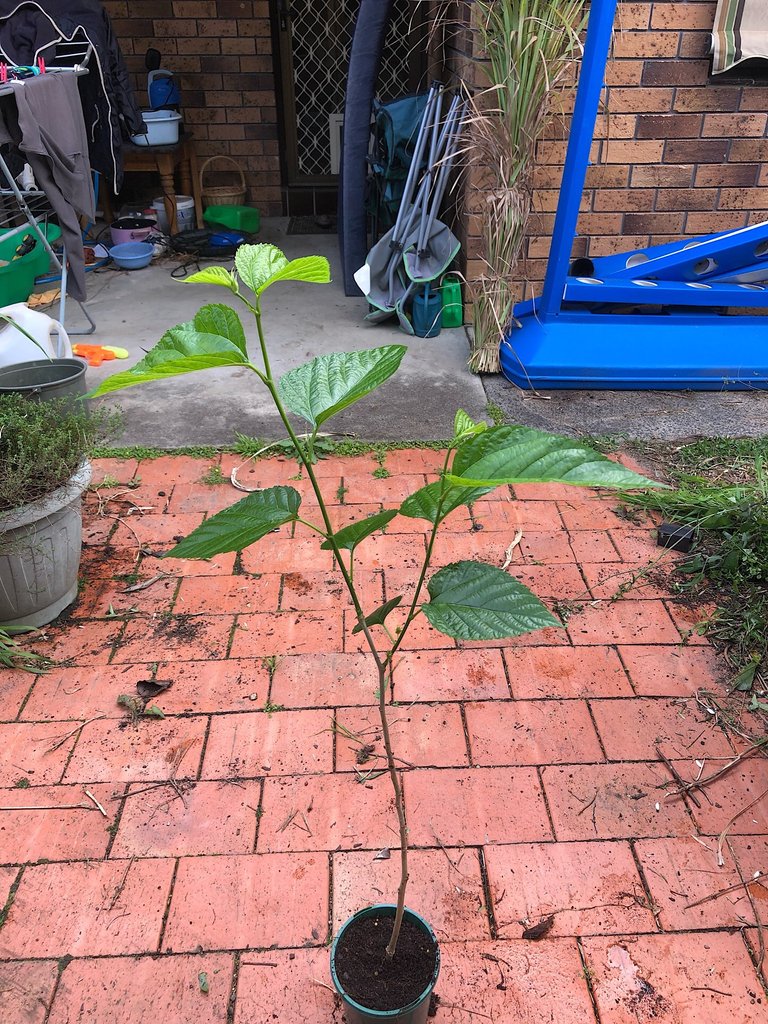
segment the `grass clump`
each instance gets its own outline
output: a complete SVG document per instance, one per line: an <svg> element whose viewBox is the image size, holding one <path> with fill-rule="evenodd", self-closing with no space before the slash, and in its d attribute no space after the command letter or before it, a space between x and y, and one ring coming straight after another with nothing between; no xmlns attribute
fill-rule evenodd
<svg viewBox="0 0 768 1024"><path fill-rule="evenodd" d="M761 455L748 459L766 445L766 438L755 441L696 443L679 450L671 471L681 482L677 491L645 492L624 495L623 500L631 506L660 513L665 520L694 528L696 546L678 566L673 578L679 592L717 603L717 612L707 621L706 632L710 639L723 649L739 673L751 666L749 676L750 688L765 681L768 658L768 478ZM691 475L691 469L704 471L707 475ZM718 482L736 478L738 483Z"/></svg>
<svg viewBox="0 0 768 1024"><path fill-rule="evenodd" d="M43 498L67 482L86 458L93 454L96 445L118 429L120 415L102 410L73 409L71 401L32 402L19 394L0 395L0 513L10 511Z"/></svg>

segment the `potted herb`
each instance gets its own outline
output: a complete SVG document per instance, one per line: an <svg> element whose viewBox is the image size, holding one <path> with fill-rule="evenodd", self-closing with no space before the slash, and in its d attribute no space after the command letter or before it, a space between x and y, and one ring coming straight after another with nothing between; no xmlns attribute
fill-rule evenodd
<svg viewBox="0 0 768 1024"><path fill-rule="evenodd" d="M328 282L328 261L316 256L289 261L275 246L262 244L237 249L235 272L213 267L191 276L187 281L221 285L256 317L261 364L250 361L243 326L233 308L219 303L204 306L191 321L170 329L139 364L104 381L93 397L139 383L225 364L249 368L268 390L318 502L315 523L300 514L301 496L291 486L276 486L257 491L209 519L168 552L172 557L206 558L244 548L284 524L300 521L318 535L320 545L331 552L349 592L357 618L356 633L362 633L377 669L379 709L387 763L399 824L401 875L396 899L391 903L362 909L341 927L331 950L331 972L335 987L343 999L349 1024L384 1020L415 1024L425 1021L439 969L439 948L429 924L405 906L408 871L408 824L387 715L387 697L394 659L413 621L421 614L443 634L462 640L491 640L563 624L522 584L502 568L466 560L428 574L438 528L451 512L506 483L547 481L626 488L653 485L649 481L576 442L520 427L489 427L458 411L439 480L416 491L397 508L387 509L334 531L314 467L314 444L320 430L331 417L372 392L395 373L407 350L400 344L370 350L321 356L275 380L262 325L262 298L267 288L280 281ZM359 547L398 515L426 520L430 525L426 554L411 601L397 595L376 609L364 609L354 580ZM299 436L289 417L290 412L309 423L309 432ZM383 651L376 627L381 627L388 640Z"/></svg>
<svg viewBox="0 0 768 1024"><path fill-rule="evenodd" d="M36 402L18 394L0 394L0 626L40 626L50 622L76 597L81 545L81 495L89 484L91 471L87 458L97 443L109 433L115 418L99 412L91 415L71 399Z"/></svg>

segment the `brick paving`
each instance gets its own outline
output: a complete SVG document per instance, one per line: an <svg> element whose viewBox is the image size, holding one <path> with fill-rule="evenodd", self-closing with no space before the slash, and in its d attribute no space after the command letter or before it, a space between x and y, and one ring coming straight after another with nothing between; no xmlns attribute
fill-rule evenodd
<svg viewBox="0 0 768 1024"><path fill-rule="evenodd" d="M87 497L82 591L66 622L50 627L38 647L59 662L45 677L1 671L0 900L7 905L0 933L0 1021L4 1024L155 1024L259 1024L272 1020L303 1024L342 1020L328 982L326 946L334 929L361 904L394 897L399 859L374 859L394 842L395 817L381 754L372 669L353 630L355 619L329 559L303 527L281 529L248 551L201 562L160 559L176 538L240 496L229 484L200 482L212 460L168 456L154 461L105 460L96 467L106 505ZM744 1024L767 1019L755 914L767 914L768 887L750 879L768 869L768 770L762 757L751 757L699 794L699 806L671 797L666 756L685 780L715 769L745 747L695 700L701 687L723 693L724 665L695 627L703 612L678 603L647 563L662 556L651 531L618 516L609 497L552 485L500 490L450 518L436 545L436 564L474 556L500 565L517 529L524 531L509 568L566 616L566 628L495 643L457 643L418 623L394 672L392 716L413 846L409 903L432 921L442 945L437 1024L555 1020L565 1024ZM389 506L435 477L438 453L389 452L383 480L372 456L320 462L337 526ZM398 518L362 547L361 587L370 606L414 588L413 571L426 544L423 522ZM151 701L166 717L134 721L117 699L148 678L172 684ZM294 466L271 459L242 469L241 480L266 487L295 474ZM539 942L522 939L522 930L552 915L552 928ZM718 866L717 836L752 799L757 803L733 822ZM730 885L728 895L692 908L687 905ZM358 764L361 742L373 747L366 764ZM213 459L228 474L236 458Z"/></svg>

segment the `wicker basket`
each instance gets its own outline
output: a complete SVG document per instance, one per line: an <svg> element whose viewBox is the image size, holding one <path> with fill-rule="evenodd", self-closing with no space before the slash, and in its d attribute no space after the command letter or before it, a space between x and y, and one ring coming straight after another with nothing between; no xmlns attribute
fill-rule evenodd
<svg viewBox="0 0 768 1024"><path fill-rule="evenodd" d="M240 205L244 199L246 194L246 183L244 173L237 161L226 155L216 155L205 160L199 171L201 197L203 206ZM215 186L206 186L203 181L206 168L214 161L225 161L234 166L240 177L239 185L234 184Z"/></svg>

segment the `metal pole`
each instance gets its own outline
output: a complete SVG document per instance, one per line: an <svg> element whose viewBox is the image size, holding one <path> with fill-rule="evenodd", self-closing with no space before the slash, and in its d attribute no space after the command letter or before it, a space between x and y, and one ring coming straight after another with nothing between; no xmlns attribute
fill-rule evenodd
<svg viewBox="0 0 768 1024"><path fill-rule="evenodd" d="M556 213L552 239L541 300L537 305L537 314L541 319L556 316L560 311L584 185L611 39L617 0L592 0L585 45L563 172L562 185Z"/></svg>

